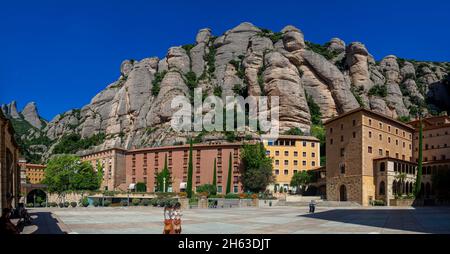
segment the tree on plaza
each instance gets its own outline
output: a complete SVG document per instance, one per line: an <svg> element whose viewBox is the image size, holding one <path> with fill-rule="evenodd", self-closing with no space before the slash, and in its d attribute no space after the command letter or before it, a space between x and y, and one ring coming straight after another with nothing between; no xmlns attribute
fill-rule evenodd
<svg viewBox="0 0 450 254"><path fill-rule="evenodd" d="M189 154L188 169L188 178L186 191L187 195L188 198L192 198L193 190L192 192L192 187L193 169L193 158L192 152L193 154L193 150L192 137L190 140Z"/></svg>
<svg viewBox="0 0 450 254"><path fill-rule="evenodd" d="M163 170L157 174L156 179L157 177L157 188L159 192L168 192L168 189L171 183L171 175L169 169L168 171L167 158L167 153L165 156L165 161Z"/></svg>
<svg viewBox="0 0 450 254"><path fill-rule="evenodd" d="M227 194L231 192L231 185L232 169L232 155L230 151L229 158L229 162L228 173L226 189L226 194Z"/></svg>
<svg viewBox="0 0 450 254"><path fill-rule="evenodd" d="M45 177L42 183L45 184L50 192L61 194L68 191L89 190L98 190L101 184L101 180L93 169L92 165L87 162L82 162L77 156L71 155L57 155L50 159L45 170Z"/></svg>
<svg viewBox="0 0 450 254"><path fill-rule="evenodd" d="M304 171L298 172L296 172L293 176L291 180L290 185L297 188L297 191L299 191L299 189L302 194L306 191L306 187L312 182L313 178L312 174L308 171L302 170Z"/></svg>
<svg viewBox="0 0 450 254"><path fill-rule="evenodd" d="M243 162L244 166L244 172L242 173L241 180L245 191L258 192L265 191L268 185L274 182L272 159L266 156L266 151L262 143L257 144L244 144L242 151L241 158Z"/></svg>

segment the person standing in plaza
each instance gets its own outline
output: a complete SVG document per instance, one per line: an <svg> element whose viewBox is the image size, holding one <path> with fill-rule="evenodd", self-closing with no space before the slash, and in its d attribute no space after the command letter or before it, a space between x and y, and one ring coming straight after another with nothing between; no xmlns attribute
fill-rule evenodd
<svg viewBox="0 0 450 254"><path fill-rule="evenodd" d="M177 234L181 234L182 229L181 226L181 215L182 217L181 210L181 204L178 202L177 202L174 207L173 210L173 225L174 233Z"/></svg>
<svg viewBox="0 0 450 254"><path fill-rule="evenodd" d="M172 206L171 204L167 204L164 209L164 225L163 234L172 234L174 233L173 226L173 215Z"/></svg>

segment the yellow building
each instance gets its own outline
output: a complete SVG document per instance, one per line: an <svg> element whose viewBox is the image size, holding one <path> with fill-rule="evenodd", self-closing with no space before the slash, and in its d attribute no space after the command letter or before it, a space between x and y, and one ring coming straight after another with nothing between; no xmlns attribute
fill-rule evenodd
<svg viewBox="0 0 450 254"><path fill-rule="evenodd" d="M369 205L372 200L382 200L387 203L396 193L397 189L402 188L402 194L411 193L416 171L412 148L414 128L411 126L379 113L362 108L358 108L325 122L326 134L326 154L327 200L336 201L352 201L364 205ZM403 182L401 187L395 187L395 176L401 173L407 174L407 179Z"/></svg>
<svg viewBox="0 0 450 254"><path fill-rule="evenodd" d="M273 167L275 178L275 184L268 188L273 191L274 189L279 190L282 186L285 191L292 190L290 187L290 182L293 175L297 172L305 170L311 170L320 168L320 142L317 138L308 136L280 135L277 140L265 139L263 142L268 156L273 159Z"/></svg>
<svg viewBox="0 0 450 254"><path fill-rule="evenodd" d="M26 178L26 183L33 184L40 184L43 180L45 177L45 170L46 166L45 165L33 164L23 162L19 162L21 168L24 169Z"/></svg>

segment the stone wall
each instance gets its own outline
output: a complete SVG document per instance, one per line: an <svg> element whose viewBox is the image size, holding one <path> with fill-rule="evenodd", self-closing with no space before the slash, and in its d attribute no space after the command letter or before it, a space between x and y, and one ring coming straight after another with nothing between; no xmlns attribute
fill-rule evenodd
<svg viewBox="0 0 450 254"><path fill-rule="evenodd" d="M352 201L357 203L362 204L362 191L361 193L362 180L361 176L341 176L337 177L327 177L327 200L334 201L340 201L340 187L345 184L347 195L347 201Z"/></svg>

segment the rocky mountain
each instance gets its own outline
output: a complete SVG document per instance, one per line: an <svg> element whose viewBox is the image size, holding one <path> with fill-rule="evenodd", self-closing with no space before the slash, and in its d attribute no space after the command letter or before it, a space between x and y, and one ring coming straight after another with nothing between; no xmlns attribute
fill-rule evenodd
<svg viewBox="0 0 450 254"><path fill-rule="evenodd" d="M207 28L199 30L194 44L172 47L164 58L151 57L140 60L124 60L120 66L120 77L94 97L88 105L58 115L46 124L40 121L35 104L30 104L18 115L15 103L2 106L3 111L13 118L21 118L34 127L20 138L40 147L44 158L54 153L96 150L113 147L131 148L186 143L186 135L173 132L169 126L173 111L170 106L171 100L178 95L191 96L194 87L201 87L205 95L225 96L234 94L280 96L280 123L282 131L298 128L307 133L311 127L338 115L362 106L405 121L416 116L420 109L429 114L439 114L443 111L450 111L450 63L426 62L402 59L392 54L377 62L363 43L357 42L347 43L335 37L323 46L305 40L301 30L293 26L287 26L278 33L257 27L250 23L243 23L217 37ZM202 133L196 133L198 141L227 140L251 136L255 137L257 133L232 134L228 133Z"/></svg>

